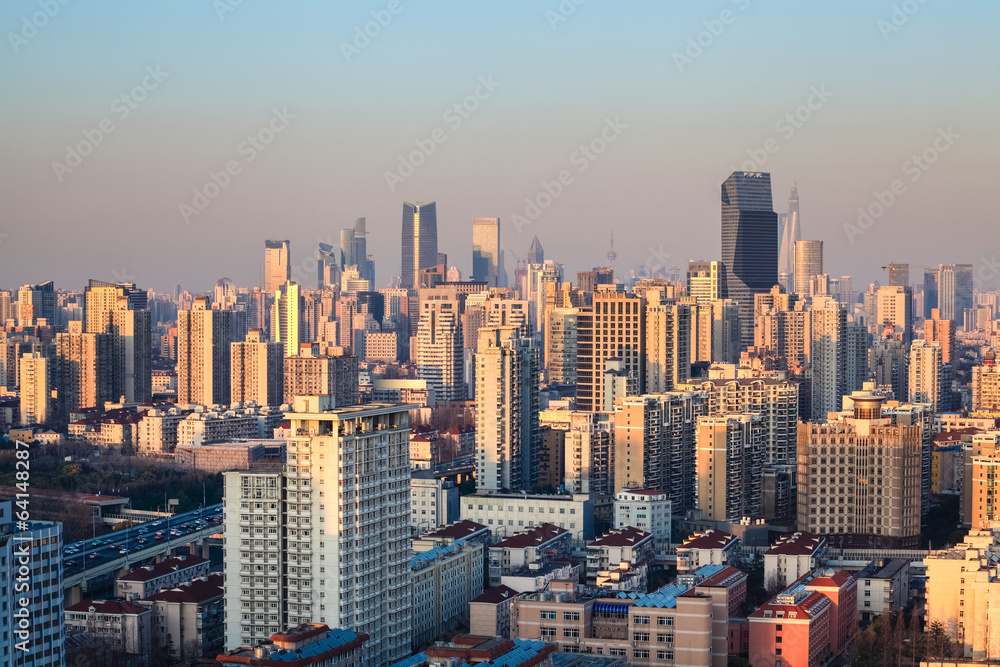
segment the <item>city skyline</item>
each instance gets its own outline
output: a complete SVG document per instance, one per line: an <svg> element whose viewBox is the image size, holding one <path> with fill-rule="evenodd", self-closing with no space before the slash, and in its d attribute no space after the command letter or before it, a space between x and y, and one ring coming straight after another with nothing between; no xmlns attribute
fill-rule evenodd
<svg viewBox="0 0 1000 667"><path fill-rule="evenodd" d="M996 284L995 234L988 197L998 95L995 87L976 85L997 63L974 45L991 34L1000 16L997 6L969 1L945 8L924 5L897 27L891 9L858 2L836 8L759 6L733 2L729 24L700 6L667 10L647 2L615 9L589 4L564 17L554 8L512 3L499 10L450 4L411 12L406 6L362 48L353 45L356 34L382 7L335 9L309 3L295 8L234 7L233 11L136 8L121 13L102 3L63 10L24 44L16 41L3 56L10 86L20 92L0 114L21 132L11 137L2 161L8 214L0 247L0 285L53 280L61 286L126 276L159 292L179 283L198 293L225 275L241 286L256 283L260 240L290 238L295 264L314 258L317 241L335 244L339 230L364 214L380 287L398 273L398 207L403 200L439 201L441 250L468 276L467 222L474 217L499 216L506 247L522 256L536 233L571 274L604 264L613 225L619 273L664 255L682 270L688 258L715 258L717 183L744 166L771 173L779 214L792 183L797 181L809 238L824 240L830 275L853 275L859 285L882 278L886 242L897 243L893 258L913 264L988 263ZM446 57L440 48L413 48L420 33L455 39L450 48L468 55L415 88L414 75ZM231 159L241 171L200 211L194 198ZM0 23L17 36L38 7L17 1L0 8ZM573 180L528 226L528 199L536 202L563 169ZM76 167L66 155L105 119L114 126ZM858 224L858 208L879 212L879 194L888 192L894 202L858 235L843 226ZM594 161L574 153L603 134L614 139ZM273 49L254 49L247 38L262 25L274 38ZM386 111L389 90L408 93L407 114ZM571 46L599 34L608 45L584 57ZM786 34L782 48L757 49L763 31ZM170 36L181 32L214 45L182 47ZM305 55L310 63L288 78L288 64ZM315 80L327 81L343 96L316 92ZM434 151L406 167L419 143ZM240 145L265 130L262 150ZM212 92L219 77L227 81L225 100ZM986 245L972 250L963 238L982 237ZM754 67L737 62L754 48ZM82 39L101 48L73 51ZM906 191L894 196L889 186L897 179ZM921 243L906 237L913 228L922 230ZM477 26L467 34L451 29L460 24ZM507 46L517 34L523 53ZM824 31L791 29L821 23ZM765 82L766 95L747 86ZM198 211L184 219L182 204ZM546 67L532 66L544 51ZM942 40L949 48L923 49ZM52 257L49 267L31 258Z"/></svg>

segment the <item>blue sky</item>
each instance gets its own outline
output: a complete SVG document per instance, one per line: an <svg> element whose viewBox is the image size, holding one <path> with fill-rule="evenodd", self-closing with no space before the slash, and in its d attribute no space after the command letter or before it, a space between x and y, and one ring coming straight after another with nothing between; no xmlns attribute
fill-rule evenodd
<svg viewBox="0 0 1000 667"><path fill-rule="evenodd" d="M399 272L401 203L437 200L441 249L466 275L471 267L471 219L500 216L509 272L537 233L549 257L565 263L568 277L603 262L613 226L620 272L650 261L685 266L687 259L719 257L718 182L745 163L772 174L776 210L783 212L792 180L799 179L803 238L824 239L828 273L855 275L855 288L879 277L885 263L989 262L1000 253L1000 232L995 205L1000 107L998 35L1000 6L987 0L811 3L752 0L701 2L388 2L324 3L208 0L154 3L9 0L0 5L0 76L4 89L0 162L0 286L54 279L59 287L81 288L87 278L136 280L144 288L206 290L224 274L240 284L257 284L264 238L289 238L302 281L312 284L316 241L329 241L358 216L367 216L379 287ZM530 225L514 224L551 184L568 171L569 182ZM230 162L238 170L196 216L183 213L220 175ZM858 227L858 208L871 209L896 180L901 194L866 228ZM392 191L386 179L419 145L435 147ZM609 121L618 128L599 155L579 161L580 147L599 140ZM68 170L67 147L91 141L101 141ZM353 41L374 13L385 23L367 43ZM926 151L935 160L914 172L909 159ZM476 108L462 116L448 110L468 97ZM244 142L263 131L260 151Z"/></svg>

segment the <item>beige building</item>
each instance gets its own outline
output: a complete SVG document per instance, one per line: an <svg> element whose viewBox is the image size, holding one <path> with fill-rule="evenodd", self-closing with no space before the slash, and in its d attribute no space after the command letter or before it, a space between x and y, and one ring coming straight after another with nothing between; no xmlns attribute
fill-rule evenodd
<svg viewBox="0 0 1000 667"><path fill-rule="evenodd" d="M690 373L691 306L666 300L663 289L652 289L646 292L645 322L643 334L645 338L645 393L660 393L672 391L678 388L678 383L688 380Z"/></svg>
<svg viewBox="0 0 1000 667"><path fill-rule="evenodd" d="M800 578L809 573L821 568L825 561L828 546L825 537L805 532L798 531L781 537L764 553L764 588L770 592L775 588L787 588Z"/></svg>
<svg viewBox="0 0 1000 667"><path fill-rule="evenodd" d="M115 600L94 600L88 599L65 608L65 622L67 634L81 632L105 643L114 651L139 656L150 656L152 613L150 609L130 602Z"/></svg>
<svg viewBox="0 0 1000 667"><path fill-rule="evenodd" d="M887 613L895 614L904 608L909 601L910 581L910 560L905 558L879 559L871 563L858 573L858 622L866 624L881 615Z"/></svg>
<svg viewBox="0 0 1000 667"><path fill-rule="evenodd" d="M110 335L103 333L85 333L82 321L71 321L68 326L68 331L56 334L55 382L58 396L59 420L65 423L70 412L84 408L101 407L106 401L120 398L112 395L112 370L111 366L112 340Z"/></svg>
<svg viewBox="0 0 1000 667"><path fill-rule="evenodd" d="M207 578L210 573L210 564L207 559L192 555L169 558L152 565L136 567L118 578L115 583L115 596L133 602L152 595L163 588L172 588L199 578Z"/></svg>
<svg viewBox="0 0 1000 667"><path fill-rule="evenodd" d="M545 334L545 365L548 382L554 384L573 385L577 383L578 311L574 308L558 308L550 311L547 315Z"/></svg>
<svg viewBox="0 0 1000 667"><path fill-rule="evenodd" d="M31 352L23 355L20 359L19 375L20 379L20 425L27 426L38 424L45 424L50 418L51 391L49 377L49 359L39 352Z"/></svg>
<svg viewBox="0 0 1000 667"><path fill-rule="evenodd" d="M929 343L919 339L912 344L910 354L908 384L910 394L909 401L916 403L925 403L931 405L933 412L937 412L945 388L943 384L942 360L943 350L939 343Z"/></svg>
<svg viewBox="0 0 1000 667"><path fill-rule="evenodd" d="M587 545L587 557L586 576L588 585L617 590L632 590L643 593L647 592L648 570L655 558L655 547L652 533L629 526L610 530Z"/></svg>
<svg viewBox="0 0 1000 667"><path fill-rule="evenodd" d="M429 389L433 389L437 401L465 400L467 396L464 375L464 360L460 297L455 287L420 290L420 315L416 333L416 350L411 349L411 360L416 361L418 377L427 381Z"/></svg>
<svg viewBox="0 0 1000 667"><path fill-rule="evenodd" d="M762 474L766 453L762 420L757 415L731 414L718 417L700 417L697 424L696 441L697 506L703 519L711 521L733 521L762 518Z"/></svg>
<svg viewBox="0 0 1000 667"><path fill-rule="evenodd" d="M176 658L180 660L199 658L205 655L214 656L224 651L224 624L223 575L217 574L207 578L197 578L187 583L163 589L137 602L141 606L149 608L152 612L151 625L151 644L154 651L172 642Z"/></svg>
<svg viewBox="0 0 1000 667"><path fill-rule="evenodd" d="M608 359L617 357L622 359L626 371L633 373L644 383L645 342L645 299L625 292L624 285L598 285L593 297L593 306L578 308L577 377L577 409L590 412L599 412L604 404L604 373Z"/></svg>
<svg viewBox="0 0 1000 667"><path fill-rule="evenodd" d="M670 550L672 516L670 499L666 493L657 489L623 489L614 496L614 528L619 529L631 526L650 533L653 539L656 559L665 560Z"/></svg>
<svg viewBox="0 0 1000 667"><path fill-rule="evenodd" d="M952 320L941 320L939 314L939 309L933 308L931 319L924 320L924 338L927 342L932 343L936 342L940 344L942 348L942 363L952 363L956 360L953 358L956 348L956 323Z"/></svg>
<svg viewBox="0 0 1000 667"><path fill-rule="evenodd" d="M692 305L690 318L691 330L689 341L690 363L705 362L738 363L741 350L739 309L737 303L730 299L717 299L713 301Z"/></svg>
<svg viewBox="0 0 1000 667"><path fill-rule="evenodd" d="M489 588L470 602L470 634L481 636L509 638L511 634L511 620L513 603L520 593L506 586L501 585Z"/></svg>
<svg viewBox="0 0 1000 667"><path fill-rule="evenodd" d="M272 309L271 328L271 334L272 340L280 344L286 356L291 356L297 353L301 342L313 342L304 340L304 329L302 325L303 297L298 284L288 281L277 288Z"/></svg>
<svg viewBox="0 0 1000 667"><path fill-rule="evenodd" d="M180 405L196 404L205 405L228 404L231 397L231 350L230 345L233 341L233 311L212 310L209 297L197 297L190 310L178 310L178 401Z"/></svg>
<svg viewBox="0 0 1000 667"><path fill-rule="evenodd" d="M245 403L250 402L266 406L280 406L283 402L283 365L282 348L280 344L266 341L260 329L251 329L243 342L235 342L231 344L231 403Z"/></svg>
<svg viewBox="0 0 1000 667"><path fill-rule="evenodd" d="M712 529L695 533L683 541L676 551L678 573L682 574L690 572L709 565L737 565L741 560L740 539L734 535L718 530Z"/></svg>
<svg viewBox="0 0 1000 667"><path fill-rule="evenodd" d="M281 286L291 279L290 244L289 240L266 240L265 245L264 270L264 291L273 296Z"/></svg>
<svg viewBox="0 0 1000 667"><path fill-rule="evenodd" d="M926 593L926 624L941 623L953 640L957 641L964 658L1000 660L1000 588L1000 539L995 531L973 529L962 543L949 549L932 552L924 558L927 578Z"/></svg>
<svg viewBox="0 0 1000 667"><path fill-rule="evenodd" d="M983 365L974 366L972 370L972 410L990 413L1000 413L1000 368L996 364L996 354L992 349L987 352Z"/></svg>
<svg viewBox="0 0 1000 667"><path fill-rule="evenodd" d="M836 543L891 547L915 547L919 541L923 476L923 440L921 424L909 425L894 424L889 416L882 417L882 396L854 394L853 413L839 413L836 419L825 424L799 423L798 490L798 529L819 535L833 535Z"/></svg>
<svg viewBox="0 0 1000 667"><path fill-rule="evenodd" d="M296 396L332 395L337 406L356 405L359 399L358 394L359 377L358 370L358 359L355 355L335 354L322 354L318 345L302 345L297 356L286 356L284 360L284 390L283 403L291 404ZM342 352L342 348L335 348L326 352Z"/></svg>
<svg viewBox="0 0 1000 667"><path fill-rule="evenodd" d="M1000 473L1000 431L994 430L973 435L971 445L965 447L964 455L963 508L966 521L974 529L988 529L1000 521Z"/></svg>
<svg viewBox="0 0 1000 667"><path fill-rule="evenodd" d="M192 411L174 407L168 408L151 408L145 412L142 419L136 426L138 451L143 454L160 453L172 453L177 444L178 432L178 426Z"/></svg>
<svg viewBox="0 0 1000 667"><path fill-rule="evenodd" d="M366 331L364 337L364 343L365 359L369 361L386 361L390 362L399 360L399 348L397 334L396 332L373 331Z"/></svg>
<svg viewBox="0 0 1000 667"><path fill-rule="evenodd" d="M414 550L410 563L413 601L412 642L414 646L424 645L445 632L469 623L469 606L471 601L483 593L484 544L474 539L445 540L435 541L430 538L434 545L426 549L428 538L424 536L422 548Z"/></svg>

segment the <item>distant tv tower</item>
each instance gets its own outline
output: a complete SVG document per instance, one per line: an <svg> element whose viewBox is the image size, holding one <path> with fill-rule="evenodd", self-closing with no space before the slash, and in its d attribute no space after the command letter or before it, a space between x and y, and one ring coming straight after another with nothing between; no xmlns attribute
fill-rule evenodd
<svg viewBox="0 0 1000 667"><path fill-rule="evenodd" d="M614 249L613 228L611 232L610 249L607 254L607 258L609 263L609 268L613 269L615 260L617 258L617 254Z"/></svg>

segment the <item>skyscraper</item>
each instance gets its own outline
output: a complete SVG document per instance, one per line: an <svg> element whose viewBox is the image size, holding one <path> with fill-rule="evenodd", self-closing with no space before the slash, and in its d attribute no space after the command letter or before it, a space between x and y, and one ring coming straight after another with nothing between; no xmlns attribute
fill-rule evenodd
<svg viewBox="0 0 1000 667"><path fill-rule="evenodd" d="M416 355L411 349L411 356L416 361L418 378L427 381L428 389L434 389L436 401L463 400L468 396L464 380L464 358L460 300L455 287L439 288L420 290L420 315L416 338Z"/></svg>
<svg viewBox="0 0 1000 667"><path fill-rule="evenodd" d="M762 474L766 456L766 433L760 416L756 414L733 414L721 416L707 416L698 418L696 436L697 506L702 512L703 519L710 521L738 521L745 518L760 519L762 512Z"/></svg>
<svg viewBox="0 0 1000 667"><path fill-rule="evenodd" d="M500 271L500 235L499 218L474 218L473 223L473 246L472 269L472 281L486 281L490 287L500 287L499 281Z"/></svg>
<svg viewBox="0 0 1000 667"><path fill-rule="evenodd" d="M777 282L778 262L777 216L773 209L769 173L753 172L733 172L722 185L722 247L721 260L723 265L722 297L737 301L740 315L741 341L744 347L753 345L753 326L754 294L769 292Z"/></svg>
<svg viewBox="0 0 1000 667"><path fill-rule="evenodd" d="M51 397L51 392L49 366L49 359L39 352L24 353L19 361L20 385L20 425L25 426L37 424L44 424L50 419L49 408Z"/></svg>
<svg viewBox="0 0 1000 667"><path fill-rule="evenodd" d="M36 285L24 285L18 291L18 312L16 316L19 324L26 326L34 325L41 319L45 319L49 325L58 324L55 320L56 310L56 297L52 280Z"/></svg>
<svg viewBox="0 0 1000 667"><path fill-rule="evenodd" d="M191 404L211 405L228 404L231 397L231 352L230 343L234 342L233 311L211 310L209 297L197 297L191 309L178 311L178 403L182 405Z"/></svg>
<svg viewBox="0 0 1000 667"><path fill-rule="evenodd" d="M83 322L71 321L67 332L56 334L55 382L58 396L58 419L62 425L68 420L69 413L83 408L102 407L105 401L119 399L112 395L112 338L109 334L83 332Z"/></svg>
<svg viewBox="0 0 1000 667"><path fill-rule="evenodd" d="M136 288L133 283L109 283L91 279L85 291L85 331L89 333L104 333L111 336L112 356L109 360L111 377L110 400L119 400L123 395L128 402L145 402L151 398L151 314L148 308L147 291Z"/></svg>
<svg viewBox="0 0 1000 667"><path fill-rule="evenodd" d="M922 340L917 340L911 345L908 373L909 400L914 403L925 403L931 405L934 412L938 412L940 403L946 390L950 392L950 387L944 387L943 350L941 344L936 342L932 343Z"/></svg>
<svg viewBox="0 0 1000 667"><path fill-rule="evenodd" d="M811 338L810 344L812 368L811 388L812 406L812 421L822 422L826 420L828 413L840 410L842 397L846 391L847 385L846 369L847 345L847 330L846 313L837 301L829 297L815 298L809 311Z"/></svg>
<svg viewBox="0 0 1000 667"><path fill-rule="evenodd" d="M362 217L355 220L354 227L341 230L341 268L356 266L360 279L369 281L369 289L373 289L375 280L374 271L374 263L369 257L367 250L366 218Z"/></svg>
<svg viewBox="0 0 1000 667"><path fill-rule="evenodd" d="M805 240L796 242L794 248L794 292L801 295L810 295L810 282L814 277L823 273L823 240Z"/></svg>
<svg viewBox="0 0 1000 667"><path fill-rule="evenodd" d="M291 279L290 244L289 240L265 240L264 274L263 278L264 290L272 296L283 284Z"/></svg>
<svg viewBox="0 0 1000 667"><path fill-rule="evenodd" d="M292 356L298 354L299 344L302 340L301 312L303 299L297 283L288 282L277 289L273 308L272 323L272 340L281 343L286 356Z"/></svg>
<svg viewBox="0 0 1000 667"><path fill-rule="evenodd" d="M782 235L780 249L780 257L778 269L779 273L793 275L795 264L795 244L800 240L799 215L799 201L797 189L797 184L793 184L788 202L788 212L782 216L783 222L781 229Z"/></svg>
<svg viewBox="0 0 1000 667"><path fill-rule="evenodd" d="M333 246L325 243L319 243L317 254L317 289L339 288L341 280L342 263L341 260L341 251Z"/></svg>
<svg viewBox="0 0 1000 667"><path fill-rule="evenodd" d="M938 299L939 317L943 320L953 320L957 325L964 322L965 310L973 307L973 277L971 264L947 264L940 266Z"/></svg>
<svg viewBox="0 0 1000 667"><path fill-rule="evenodd" d="M544 264L544 250L536 234L535 235L530 246L526 262L529 264Z"/></svg>
<svg viewBox="0 0 1000 667"><path fill-rule="evenodd" d="M401 286L408 288L419 287L419 272L438 264L438 248L436 202L424 203L419 202L416 204L404 203L402 219L402 241Z"/></svg>
<svg viewBox="0 0 1000 667"><path fill-rule="evenodd" d="M641 382L639 392L643 393L645 378L645 339L643 335L645 328L645 298L624 292L624 285L601 285L595 293L593 305L578 309L577 376L577 398L579 411L600 412L604 403L604 389L603 378L606 360L616 357L621 358L627 372L635 374Z"/></svg>

